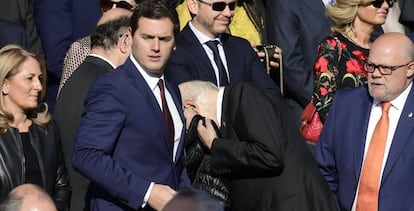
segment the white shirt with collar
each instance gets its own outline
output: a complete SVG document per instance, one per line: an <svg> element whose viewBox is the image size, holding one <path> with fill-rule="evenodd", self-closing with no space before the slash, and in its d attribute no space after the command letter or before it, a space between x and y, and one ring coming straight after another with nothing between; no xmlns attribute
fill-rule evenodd
<svg viewBox="0 0 414 211"><path fill-rule="evenodd" d="M91 54L93 53L89 54L89 56L96 57L101 59L110 64L113 68L114 69L116 69L116 66L111 62L107 59L99 55L95 54Z"/></svg>
<svg viewBox="0 0 414 211"><path fill-rule="evenodd" d="M212 39L195 28L191 22L190 20L189 25L190 29L192 30L196 37L197 38L204 49L212 65L215 72L216 78L216 85L220 87L219 75L219 71L217 66L214 60L214 56L213 52L205 43L211 40L215 40L219 41L218 48L220 56L221 59L225 67L227 75L227 77L231 82L231 78L229 76L226 57L222 42L221 43L220 37L213 39Z"/></svg>
<svg viewBox="0 0 414 211"><path fill-rule="evenodd" d="M381 182L382 178L382 174L386 163L389 152L401 114L410 91L412 87L412 81L409 86L397 97L391 101L391 106L388 114L389 116L389 126L385 149L383 157L383 162L381 172L381 177L379 181ZM365 157L375 128L377 123L381 117L382 113L381 103L378 99L374 99L371 109L370 117L368 125L367 134L365 142L364 157L365 162ZM359 182L356 193L356 194L352 208L352 211L356 211L356 205L358 194L359 186Z"/></svg>
<svg viewBox="0 0 414 211"><path fill-rule="evenodd" d="M152 91L160 107L162 112L162 103L160 94L160 90L158 84L159 79L163 79L164 83L165 91L165 95L168 107L173 120L174 128L174 142L173 155L172 160L175 161L176 155L177 150L180 139L183 126L183 123L180 116L177 108L175 104L169 91L165 85L164 74L160 77L155 77L148 74L141 66L131 54L130 57L131 60L138 70L138 71L143 77L149 87ZM144 201L141 207L145 207L147 203L154 184L152 181L144 197Z"/></svg>

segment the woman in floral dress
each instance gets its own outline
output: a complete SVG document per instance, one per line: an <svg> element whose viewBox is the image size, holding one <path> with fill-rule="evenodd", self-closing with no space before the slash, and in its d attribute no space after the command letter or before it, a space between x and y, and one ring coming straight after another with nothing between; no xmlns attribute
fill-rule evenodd
<svg viewBox="0 0 414 211"><path fill-rule="evenodd" d="M336 0L333 5L327 7L327 16L331 21L332 25L331 29L333 33L323 40L318 47L318 56L315 62L314 69L314 90L312 100L319 114L321 121L324 122L337 90L345 88L351 88L366 85L367 81L367 74L363 65L368 56L369 49L371 44L371 35L377 26L381 25L385 22L388 10L393 4L393 0Z"/></svg>

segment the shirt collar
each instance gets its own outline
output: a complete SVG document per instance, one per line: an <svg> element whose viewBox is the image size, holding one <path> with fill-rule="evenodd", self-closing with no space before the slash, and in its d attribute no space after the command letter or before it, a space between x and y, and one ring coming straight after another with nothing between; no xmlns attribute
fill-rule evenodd
<svg viewBox="0 0 414 211"><path fill-rule="evenodd" d="M111 62L107 59L99 55L95 54L91 54L93 53L89 54L89 56L95 57L99 58L103 60L109 64L115 69L116 69L116 66Z"/></svg>
<svg viewBox="0 0 414 211"><path fill-rule="evenodd" d="M163 79L164 81L164 75L163 75L160 77L155 77L148 74L136 60L133 56L134 55L130 55L130 58L134 65L137 67L138 71L143 77L146 82L153 92L158 88L158 83L159 79Z"/></svg>
<svg viewBox="0 0 414 211"><path fill-rule="evenodd" d="M195 28L191 22L190 20L189 25L190 29L192 30L196 37L202 45L203 44L204 44L209 41L212 40L212 39L206 35L202 33L202 32ZM220 36L213 39L213 40L217 40L221 43L220 39L221 35L218 35Z"/></svg>

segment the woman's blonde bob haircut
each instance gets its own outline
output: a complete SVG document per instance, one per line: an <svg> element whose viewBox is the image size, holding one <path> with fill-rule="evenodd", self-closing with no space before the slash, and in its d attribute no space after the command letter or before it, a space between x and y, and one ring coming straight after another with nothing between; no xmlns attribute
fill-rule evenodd
<svg viewBox="0 0 414 211"><path fill-rule="evenodd" d="M353 24L357 14L358 7L361 5L369 5L373 0L335 0L334 4L328 6L326 12L327 17L330 19L332 25L330 30L335 33L340 33L349 37L350 37L353 32Z"/></svg>
<svg viewBox="0 0 414 211"><path fill-rule="evenodd" d="M43 76L41 80L42 90L41 90L37 109L29 110L26 111L27 118L33 121L33 123L42 126L46 125L51 119L51 115L48 111L47 105L42 103L45 97L46 77L47 76L46 69L43 59L38 55L28 51L19 46L15 45L7 45L0 49L0 87L4 87L3 86L5 79L12 77L18 73L19 69L18 67L30 57L35 59L38 63ZM9 111L5 102L4 98L5 94L3 92L0 97L0 133L6 133L9 128L10 128L9 123L14 122L14 117Z"/></svg>

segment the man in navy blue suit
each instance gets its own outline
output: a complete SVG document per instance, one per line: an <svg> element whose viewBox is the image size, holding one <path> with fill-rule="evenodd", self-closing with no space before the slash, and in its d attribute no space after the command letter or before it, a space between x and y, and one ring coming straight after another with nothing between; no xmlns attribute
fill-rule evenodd
<svg viewBox="0 0 414 211"><path fill-rule="evenodd" d="M178 88L165 81L163 73L165 65L175 45L175 40L179 32L178 16L174 8L169 6L165 0L141 0L135 9L131 18L132 54L125 63L111 72L98 78L91 87L85 101L84 111L74 146L73 157L73 167L91 181L90 190L91 210L161 210L172 197L178 189L191 186L180 157L182 153L184 133L184 118L181 107Z"/></svg>
<svg viewBox="0 0 414 211"><path fill-rule="evenodd" d="M325 14L325 7L329 2L329 0L274 0L269 2L266 8L266 15L270 17L269 19L271 23L268 24L268 37L270 42L278 45L283 49L284 79L285 90L284 94L288 100L289 106L293 113L298 127L300 124L300 117L304 108L309 102L311 98L313 89L313 67L317 54L317 46L323 38L329 35L330 31L330 23Z"/></svg>
<svg viewBox="0 0 414 211"><path fill-rule="evenodd" d="M372 45L367 63L364 65L368 73L368 87L362 87L348 90L338 91L319 139L316 150L316 159L322 173L329 185L332 192L336 197L340 210L355 210L355 208L364 204L360 197L365 194L366 183L365 170L377 164L377 175L378 183L375 182L370 195L377 195L372 201L374 205L379 207L370 210L384 211L389 210L414 210L414 205L411 201L414 196L413 166L414 162L413 152L414 148L413 136L414 132L414 90L412 82L414 75L414 45L408 37L399 33L387 33L377 38ZM380 130L387 132L381 149L372 154L372 146L376 145L380 139L376 138L377 130L375 129L377 122L387 113L389 120L389 128ZM382 112L381 106L382 102L392 103L388 112ZM368 162L379 157L380 162ZM371 176L370 181L375 181Z"/></svg>
<svg viewBox="0 0 414 211"><path fill-rule="evenodd" d="M166 71L166 79L176 84L192 80L202 80L209 81L219 86L230 84L236 84L245 81L253 82L271 91L276 94L280 94L279 88L267 74L264 65L260 62L259 58L247 40L224 33L227 29L234 15L237 0L231 0L227 1L219 0L187 0L187 6L192 16L192 18L183 29L177 42L176 50L173 53L167 64ZM208 41L215 41L218 54L208 46ZM223 84L222 78L226 78Z"/></svg>

